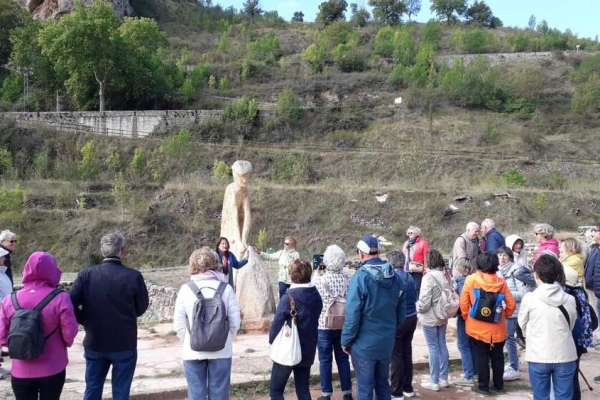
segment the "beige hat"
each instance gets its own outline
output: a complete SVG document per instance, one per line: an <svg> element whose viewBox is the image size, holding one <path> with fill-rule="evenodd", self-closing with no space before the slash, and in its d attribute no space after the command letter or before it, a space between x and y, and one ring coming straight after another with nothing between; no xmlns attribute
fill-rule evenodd
<svg viewBox="0 0 600 400"><path fill-rule="evenodd" d="M573 268L565 266L564 269L565 276L566 280L566 286L571 287L581 287L580 279L578 273Z"/></svg>

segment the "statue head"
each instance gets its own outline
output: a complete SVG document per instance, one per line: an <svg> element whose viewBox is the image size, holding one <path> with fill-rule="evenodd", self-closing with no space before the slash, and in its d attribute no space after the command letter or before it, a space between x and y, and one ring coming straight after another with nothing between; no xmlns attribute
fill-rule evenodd
<svg viewBox="0 0 600 400"><path fill-rule="evenodd" d="M243 160L238 160L233 163L232 168L234 182L240 186L243 187L247 186L250 176L252 172L252 165L250 162Z"/></svg>

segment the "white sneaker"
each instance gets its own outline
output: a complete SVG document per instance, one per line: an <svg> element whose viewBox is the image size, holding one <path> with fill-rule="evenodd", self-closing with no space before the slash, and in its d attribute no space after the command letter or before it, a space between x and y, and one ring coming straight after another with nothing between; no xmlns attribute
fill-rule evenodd
<svg viewBox="0 0 600 400"><path fill-rule="evenodd" d="M424 389L428 389L434 391L440 391L440 387L439 384L434 383L430 381L425 381L421 383L421 385Z"/></svg>
<svg viewBox="0 0 600 400"><path fill-rule="evenodd" d="M392 395L391 400L404 400L404 396L393 396Z"/></svg>
<svg viewBox="0 0 600 400"><path fill-rule="evenodd" d="M451 385L450 384L448 380L444 380L440 379L439 384L440 387L447 388Z"/></svg>
<svg viewBox="0 0 600 400"><path fill-rule="evenodd" d="M505 371L503 375L503 380L506 381L512 381L520 379L520 375L519 371L515 371L512 367L508 367Z"/></svg>
<svg viewBox="0 0 600 400"><path fill-rule="evenodd" d="M403 392L403 396L409 398L415 397L415 393L413 392Z"/></svg>
<svg viewBox="0 0 600 400"><path fill-rule="evenodd" d="M460 386L470 386L474 385L475 382L474 379L469 379L462 377L458 377L460 378L455 378L453 381L454 384Z"/></svg>

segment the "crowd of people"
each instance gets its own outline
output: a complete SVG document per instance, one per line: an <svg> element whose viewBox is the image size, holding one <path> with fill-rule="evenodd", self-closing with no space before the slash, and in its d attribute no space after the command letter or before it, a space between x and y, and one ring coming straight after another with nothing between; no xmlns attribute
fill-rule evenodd
<svg viewBox="0 0 600 400"><path fill-rule="evenodd" d="M373 236L362 236L355 247L361 265L351 277L344 272L346 253L336 244L326 247L319 270L300 258L295 237L285 237L283 249L273 254L259 253L264 258L278 261L279 301L269 333L269 343L279 346L280 332L292 332L289 341L298 351L294 362L272 361L269 398L283 399L287 381L293 372L297 399L310 399L310 368L318 358L320 371L321 400L331 399L334 392L332 368L335 358L343 400L353 399L350 362L356 378L356 395L361 400L414 398L412 340L419 324L428 348L429 378L420 384L424 390L439 391L452 385L469 386L478 394L505 393L504 382L520 379L524 363L519 361L519 347L523 347L534 400L580 400L578 372L580 359L594 344L593 332L599 322L593 306L600 306L600 225L587 232L588 243L575 238L554 239L554 229L548 224L535 224L534 233L539 245L533 254L527 254L523 238L514 234L504 237L489 218L480 224L472 221L455 241L448 261L438 250L431 249L420 228L409 226L402 250L393 250L382 256L379 241ZM66 379L67 349L73 344L80 323L86 332L83 344L86 363L84 399L100 399L108 371L112 367L112 398L128 400L137 359L137 319L149 306L148 293L141 272L123 265L127 252L124 236L114 232L101 238L102 263L80 271L69 292L58 289L61 272L52 253L33 252L23 268L23 288L13 293L10 254L16 249L16 235L9 231L0 232L0 345L7 347L12 360L11 383L16 399L59 399ZM240 259L230 252L228 239L220 236L214 250L206 246L194 251L189 258L190 281L180 287L175 304L173 327L182 343L182 357L189 399L229 399L234 339L243 321L234 289L232 271L246 266L248 252ZM462 357L462 376L450 376L447 328L451 318L456 318L456 345ZM31 340L31 320L37 318L41 340Z"/></svg>

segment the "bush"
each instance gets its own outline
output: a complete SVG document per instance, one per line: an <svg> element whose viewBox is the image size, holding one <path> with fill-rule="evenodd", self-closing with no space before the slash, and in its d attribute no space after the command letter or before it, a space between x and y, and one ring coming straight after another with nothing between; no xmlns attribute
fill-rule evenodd
<svg viewBox="0 0 600 400"><path fill-rule="evenodd" d="M395 62L402 65L407 66L413 65L415 61L416 49L416 44L409 31L405 29L396 32L393 39L394 43L394 50L393 57Z"/></svg>
<svg viewBox="0 0 600 400"><path fill-rule="evenodd" d="M523 176L518 170L514 169L515 170L510 170L505 172L501 174L501 178L502 182L510 186L522 187L526 185L526 184L525 180Z"/></svg>
<svg viewBox="0 0 600 400"><path fill-rule="evenodd" d="M147 158L146 151L142 148L136 148L132 159L129 165L129 170L131 174L135 177L140 178L146 174L147 162Z"/></svg>
<svg viewBox="0 0 600 400"><path fill-rule="evenodd" d="M258 103L256 99L252 99L245 97L236 99L226 107L224 111L223 116L224 121L242 121L249 124L253 124L256 122L258 115Z"/></svg>
<svg viewBox="0 0 600 400"><path fill-rule="evenodd" d="M587 82L577 87L576 89L571 103L573 111L577 113L594 112L600 111L600 78L595 74L590 76Z"/></svg>
<svg viewBox="0 0 600 400"><path fill-rule="evenodd" d="M435 21L430 21L425 24L422 33L422 43L434 46L435 49L439 48L442 37L441 24Z"/></svg>
<svg viewBox="0 0 600 400"><path fill-rule="evenodd" d="M572 73L572 82L576 84L583 84L589 81L589 80L594 74L600 76L600 54L587 58L582 61L577 70Z"/></svg>
<svg viewBox="0 0 600 400"><path fill-rule="evenodd" d="M274 34L270 33L263 36L255 41L248 44L247 47L251 57L256 60L262 61L266 61L271 60L274 62L281 54L280 41L279 37Z"/></svg>
<svg viewBox="0 0 600 400"><path fill-rule="evenodd" d="M218 180L226 180L228 181L232 176L232 169L228 164L223 161L219 160L215 160L213 166L213 177Z"/></svg>
<svg viewBox="0 0 600 400"><path fill-rule="evenodd" d="M365 55L361 53L356 49L346 44L340 44L333 50L332 54L334 61L334 65L342 72L363 72L367 67Z"/></svg>
<svg viewBox="0 0 600 400"><path fill-rule="evenodd" d="M7 177L12 175L14 171L13 168L13 161L11 152L8 150L0 147L0 177Z"/></svg>
<svg viewBox="0 0 600 400"><path fill-rule="evenodd" d="M23 210L25 201L27 196L25 190L19 185L12 189L10 189L3 184L0 190L0 212L18 212Z"/></svg>
<svg viewBox="0 0 600 400"><path fill-rule="evenodd" d="M200 89L206 86L208 80L212 73L212 68L209 63L204 63L206 64L197 65L188 75L184 81L182 88L182 92L186 101L188 101L196 99Z"/></svg>
<svg viewBox="0 0 600 400"><path fill-rule="evenodd" d="M279 161L276 168L277 170L277 181L281 183L298 184L308 183L311 178L310 164L308 158L302 154L302 156L290 154Z"/></svg>
<svg viewBox="0 0 600 400"><path fill-rule="evenodd" d="M492 32L487 32L477 28L468 31L464 34L462 36L461 46L467 54L473 54L491 53L496 51L498 47L498 40Z"/></svg>
<svg viewBox="0 0 600 400"><path fill-rule="evenodd" d="M385 58L392 58L394 51L394 44L393 40L395 31L392 27L387 26L380 29L377 34L375 40L375 46L374 53L379 56Z"/></svg>
<svg viewBox="0 0 600 400"><path fill-rule="evenodd" d="M285 88L280 94L277 101L277 114L280 120L288 125L295 126L299 124L302 114L301 102L294 93L291 88Z"/></svg>
<svg viewBox="0 0 600 400"><path fill-rule="evenodd" d="M325 60L326 54L326 50L324 46L318 45L313 43L304 50L301 55L301 59L307 64L309 68L312 73L319 73L323 71Z"/></svg>
<svg viewBox="0 0 600 400"><path fill-rule="evenodd" d="M82 160L80 161L78 170L81 178L84 179L89 179L93 178L97 176L100 170L100 160L98 151L95 145L93 140L89 140L81 149Z"/></svg>
<svg viewBox="0 0 600 400"><path fill-rule="evenodd" d="M344 21L335 21L326 27L321 34L322 43L329 48L333 48L340 44L345 44L360 45L360 32L352 28L350 24Z"/></svg>

